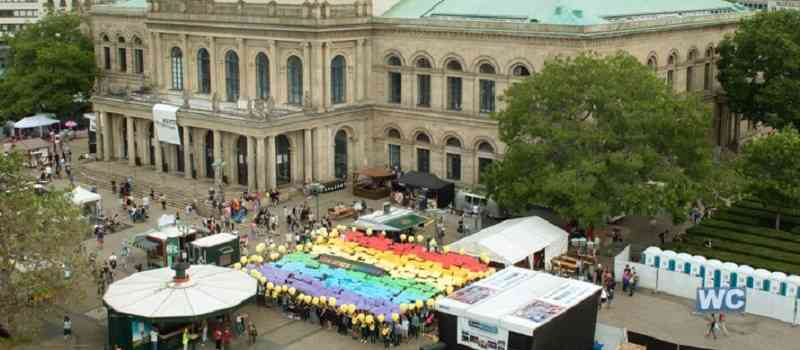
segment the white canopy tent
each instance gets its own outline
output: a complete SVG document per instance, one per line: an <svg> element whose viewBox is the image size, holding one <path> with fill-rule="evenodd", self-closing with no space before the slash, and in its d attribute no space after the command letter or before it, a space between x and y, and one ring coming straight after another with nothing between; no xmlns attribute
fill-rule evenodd
<svg viewBox="0 0 800 350"><path fill-rule="evenodd" d="M466 237L449 245L451 250L456 251L463 249L466 254L477 257L485 253L491 261L510 266L527 259L532 267L532 257L534 253L544 250L545 265L549 270L550 260L567 252L568 248L568 233L544 219L536 216L506 220L498 224L484 229L472 235Z"/></svg>
<svg viewBox="0 0 800 350"><path fill-rule="evenodd" d="M103 299L104 303L117 312L150 319L203 317L202 316L237 307L257 294L257 281L243 272L232 269L210 265L193 265L186 271L188 281L174 281L175 271L170 268L161 268L137 273L111 284Z"/></svg>
<svg viewBox="0 0 800 350"><path fill-rule="evenodd" d="M74 205L82 206L86 204L95 202L99 202L102 198L99 194L95 193L78 186L72 192L72 201Z"/></svg>
<svg viewBox="0 0 800 350"><path fill-rule="evenodd" d="M39 128L40 135L44 135L43 131L43 127L59 123L58 120L53 118L55 114L47 113L39 113L32 116L26 117L14 123L14 129L20 129Z"/></svg>
<svg viewBox="0 0 800 350"><path fill-rule="evenodd" d="M462 318L497 325L500 329L530 336L535 330L565 311L590 297L599 291L600 287L589 283L556 276L546 273L511 266L498 272L490 277L472 284L438 301L436 305L437 310Z"/></svg>

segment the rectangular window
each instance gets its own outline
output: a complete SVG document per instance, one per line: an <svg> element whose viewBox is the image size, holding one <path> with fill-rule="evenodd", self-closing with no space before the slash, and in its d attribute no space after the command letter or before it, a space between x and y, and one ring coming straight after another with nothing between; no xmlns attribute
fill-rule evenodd
<svg viewBox="0 0 800 350"><path fill-rule="evenodd" d="M667 73L667 85L672 89L674 89L674 71L672 70L668 70Z"/></svg>
<svg viewBox="0 0 800 350"><path fill-rule="evenodd" d="M103 50L104 56L103 54L104 64L104 69L109 70L111 69L111 51L110 47L104 47Z"/></svg>
<svg viewBox="0 0 800 350"><path fill-rule="evenodd" d="M417 151L417 172L428 173L430 172L430 150L426 149L418 148Z"/></svg>
<svg viewBox="0 0 800 350"><path fill-rule="evenodd" d="M693 81L694 75L693 67L689 66L688 68L687 66L686 86L686 91L693 91L694 87L693 85L694 85Z"/></svg>
<svg viewBox="0 0 800 350"><path fill-rule="evenodd" d="M126 49L124 48L118 48L118 59L119 69L122 73L127 71L127 58Z"/></svg>
<svg viewBox="0 0 800 350"><path fill-rule="evenodd" d="M430 107L431 95L431 75L417 75L418 90L417 93L417 107Z"/></svg>
<svg viewBox="0 0 800 350"><path fill-rule="evenodd" d="M708 91L711 90L711 67L710 63L706 63L704 66L704 90Z"/></svg>
<svg viewBox="0 0 800 350"><path fill-rule="evenodd" d="M139 74L143 74L144 70L143 69L144 57L143 53L143 49L135 49L134 52L134 73Z"/></svg>
<svg viewBox="0 0 800 350"><path fill-rule="evenodd" d="M462 79L458 77L447 77L448 101L448 110L459 111L462 109Z"/></svg>
<svg viewBox="0 0 800 350"><path fill-rule="evenodd" d="M402 78L401 72L389 72L389 103L401 103Z"/></svg>
<svg viewBox="0 0 800 350"><path fill-rule="evenodd" d="M388 147L388 155L389 165L391 169L401 169L401 145L389 144Z"/></svg>
<svg viewBox="0 0 800 350"><path fill-rule="evenodd" d="M447 153L447 178L451 180L461 180L461 156L458 154Z"/></svg>
<svg viewBox="0 0 800 350"><path fill-rule="evenodd" d="M492 80L485 80L481 79L480 82L480 113L491 113L495 111L495 82Z"/></svg>

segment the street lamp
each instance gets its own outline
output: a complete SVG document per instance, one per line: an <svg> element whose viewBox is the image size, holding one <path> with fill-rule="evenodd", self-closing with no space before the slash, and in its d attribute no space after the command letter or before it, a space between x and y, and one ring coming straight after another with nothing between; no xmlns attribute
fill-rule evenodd
<svg viewBox="0 0 800 350"><path fill-rule="evenodd" d="M314 183L310 185L310 190L311 194L315 197L316 203L316 216L317 220L321 220L320 214L319 201L319 197L321 193L322 193L324 188L321 184L317 183Z"/></svg>

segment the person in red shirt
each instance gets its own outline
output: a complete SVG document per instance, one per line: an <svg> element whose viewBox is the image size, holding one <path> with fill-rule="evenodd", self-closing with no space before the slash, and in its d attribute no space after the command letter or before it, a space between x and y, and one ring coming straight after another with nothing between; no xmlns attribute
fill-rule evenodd
<svg viewBox="0 0 800 350"><path fill-rule="evenodd" d="M223 332L218 328L214 331L213 335L215 342L215 349L217 350L222 350Z"/></svg>
<svg viewBox="0 0 800 350"><path fill-rule="evenodd" d="M228 348L232 340L233 335L229 327L226 327L223 333L223 338L224 348Z"/></svg>

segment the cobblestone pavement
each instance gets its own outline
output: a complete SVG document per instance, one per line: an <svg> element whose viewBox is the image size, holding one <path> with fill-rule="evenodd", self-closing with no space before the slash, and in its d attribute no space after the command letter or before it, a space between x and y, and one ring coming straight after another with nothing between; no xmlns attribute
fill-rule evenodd
<svg viewBox="0 0 800 350"><path fill-rule="evenodd" d="M700 316L692 315L692 301L648 292L642 292L630 298L619 293L613 306L600 312L598 321L619 327L623 327L659 338L684 344L728 350L763 349L781 350L797 349L798 330L784 323L751 315L731 316L729 322L730 336L714 341L703 337L705 323ZM288 319L272 309L261 308L251 305L243 308L242 312L249 314L259 329L259 338L256 346L248 346L243 340L235 343L233 349L327 349L376 349L382 346L360 343L310 324ZM75 349L104 349L106 340L105 311L92 283L82 283L86 295L65 306L65 311L74 321ZM103 167L105 171L134 174L139 179L156 178L161 185L193 192L192 188L208 189L208 183L188 180L176 175L156 175L140 169L135 172L124 163L76 163L76 170L91 174L93 167ZM174 214L177 208L173 206L163 210L153 203L149 221L130 225L127 229L105 236L105 246L100 250L92 239L85 241L86 247L97 251L99 260L107 258L112 251L119 251L122 242L155 225L158 217L165 213ZM64 349L60 320L64 315L44 315L48 322L40 342L19 349ZM320 210L324 210L338 202L351 203L355 197L346 190L320 195ZM653 229L647 220L630 219L624 228L626 234L644 236L651 240ZM98 192L104 197L103 206L107 213L121 212L117 200L107 188L101 186ZM134 248L127 265L116 274L116 280L131 274L133 264L143 262L145 257L142 251ZM457 217L448 214L445 218L447 230L445 244L457 239L455 232ZM86 151L86 139L80 139L72 142L72 148L76 155ZM400 349L417 349L419 345L431 342L429 338L421 338L419 344L415 341L402 345ZM285 205L292 206L307 200L296 194ZM384 200L366 200L371 208L380 208ZM52 186L67 187L67 180L57 180ZM195 215L187 220L198 223L199 218ZM432 228L428 228L425 235L430 236ZM281 241L283 237L276 237L276 241ZM202 196L203 189L196 194ZM316 204L310 201L311 208ZM214 348L207 345L205 349Z"/></svg>

